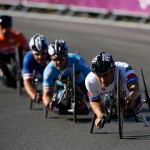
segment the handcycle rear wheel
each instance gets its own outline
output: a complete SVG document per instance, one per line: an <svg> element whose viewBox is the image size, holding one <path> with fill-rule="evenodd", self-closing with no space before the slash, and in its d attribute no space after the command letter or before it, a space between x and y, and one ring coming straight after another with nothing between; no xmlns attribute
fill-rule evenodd
<svg viewBox="0 0 150 150"><path fill-rule="evenodd" d="M78 121L77 120L77 108L76 95L76 87L75 74L75 64L73 64L73 96L72 94L74 105L74 110L73 114L74 118L74 122Z"/></svg>
<svg viewBox="0 0 150 150"><path fill-rule="evenodd" d="M19 48L16 48L15 54L16 64L16 69L17 77L16 81L17 83L17 87L19 95L22 95L22 92L23 82L21 70L22 66L21 67L22 64L20 58L20 54L21 56Z"/></svg>
<svg viewBox="0 0 150 150"><path fill-rule="evenodd" d="M32 110L33 106L33 101L34 100L30 99L30 110Z"/></svg>
<svg viewBox="0 0 150 150"><path fill-rule="evenodd" d="M96 114L94 113L92 120L92 125L90 131L90 133L93 133L94 125L96 118Z"/></svg>
<svg viewBox="0 0 150 150"><path fill-rule="evenodd" d="M118 118L119 132L119 136L121 140L123 136L123 127L124 113L124 108L123 99L121 97L121 89L120 88L121 84L121 80L120 75L121 77L120 73L121 74L119 69L117 76L117 106Z"/></svg>
<svg viewBox="0 0 150 150"><path fill-rule="evenodd" d="M148 91L145 80L144 75L142 69L140 69L140 72L141 74L144 87L144 90L146 98L146 105L147 103L150 110L150 98L148 92Z"/></svg>

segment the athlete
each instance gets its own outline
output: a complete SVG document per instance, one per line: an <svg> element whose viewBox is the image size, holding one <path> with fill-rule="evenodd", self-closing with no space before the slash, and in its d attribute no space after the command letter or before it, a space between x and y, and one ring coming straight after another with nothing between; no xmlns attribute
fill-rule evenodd
<svg viewBox="0 0 150 150"><path fill-rule="evenodd" d="M40 34L36 34L32 36L29 42L29 45L31 50L28 52L26 54L23 61L23 72L22 70L23 76L24 86L26 91L33 101L39 103L42 101L42 93L36 90L38 89L34 86L34 84L35 72L41 82L41 88L42 86L43 76L43 72L47 64L50 60L48 56L48 48L49 42L47 38L44 35ZM41 89L42 91L42 88Z"/></svg>
<svg viewBox="0 0 150 150"><path fill-rule="evenodd" d="M52 97L53 95L55 82L62 71L63 71L67 68L72 68L73 64L75 64L76 78L76 82L82 90L85 95L87 95L87 91L85 87L85 79L86 75L90 72L90 68L89 64L85 61L83 57L82 58L79 54L69 53L68 52L68 47L66 42L62 39L56 39L49 45L48 52L50 56L51 60L51 61L47 66L44 71L43 91L43 102L46 108L53 108L53 104Z"/></svg>
<svg viewBox="0 0 150 150"><path fill-rule="evenodd" d="M6 78L6 84L9 88L10 87L16 88L16 76L14 76L10 73L14 71L10 71L7 64L8 64L12 65L12 61L16 62L15 54L16 48L17 48L19 52L20 62L21 63L22 63L23 55L23 50L25 51L29 50L28 43L27 39L25 37L20 31L13 29L12 28L13 24L13 20L11 16L3 15L1 15L0 18L0 66L4 75Z"/></svg>
<svg viewBox="0 0 150 150"><path fill-rule="evenodd" d="M105 115L104 108L104 101L102 97L104 97L104 95L108 98L112 97L110 98L112 99L115 95L116 97L117 77L117 72L120 68L122 81L122 86L121 88L125 95L125 101L128 102L128 107L129 109L133 107L135 108L136 113L138 113L142 108L142 103L140 95L138 78L134 71L130 65L124 62L114 62L112 55L103 52L93 58L91 66L91 71L87 76L85 81L86 87L87 88L90 101L90 104L93 110L97 117L95 123L98 129L99 128L103 128L104 124L105 124L107 119Z"/></svg>

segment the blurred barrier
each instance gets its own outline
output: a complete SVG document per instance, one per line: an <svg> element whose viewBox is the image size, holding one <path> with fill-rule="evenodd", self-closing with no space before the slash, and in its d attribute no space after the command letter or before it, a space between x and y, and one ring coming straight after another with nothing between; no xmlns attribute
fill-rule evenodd
<svg viewBox="0 0 150 150"><path fill-rule="evenodd" d="M150 14L150 0L22 0L22 1L30 3L31 2L41 3L58 4L62 4L70 6L72 5L77 6L93 8L103 8L112 11L114 10L127 11L141 13L146 13Z"/></svg>
<svg viewBox="0 0 150 150"><path fill-rule="evenodd" d="M29 8L37 8L54 9L58 9L59 11L59 13L61 13L65 10L69 11L68 12L68 15L73 15L77 12L92 13L97 13L101 15L100 17L102 18L106 15L111 14L110 17L110 19L115 19L119 16L124 16L139 17L143 18L141 19L142 21L140 22L143 22L150 18L150 0L4 0L0 0L0 4L20 5L24 7L25 8L24 11L28 11Z"/></svg>

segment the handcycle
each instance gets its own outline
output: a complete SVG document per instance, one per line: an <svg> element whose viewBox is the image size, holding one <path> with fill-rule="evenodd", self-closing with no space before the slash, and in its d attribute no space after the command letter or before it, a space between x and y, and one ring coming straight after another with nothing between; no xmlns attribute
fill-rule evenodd
<svg viewBox="0 0 150 150"><path fill-rule="evenodd" d="M128 116L128 111L129 109L127 109L127 102L125 102L125 95L123 91L121 89L122 80L121 79L121 74L120 69L117 74L117 85L115 93L115 96L111 99L110 97L109 102L110 100L109 106L105 106L105 111L107 118L108 118L107 123L110 123L110 121L112 117L112 113L115 112L117 116L118 120L119 134L119 138L122 139L123 137L123 128L124 120L125 118L134 117L136 122L142 121L141 120L141 118L138 118L134 108L131 108L130 110L130 114ZM92 124L90 129L90 133L93 133L94 124L96 119L96 115L95 112L92 120Z"/></svg>
<svg viewBox="0 0 150 150"><path fill-rule="evenodd" d="M57 110L59 115L73 115L73 119L75 123L77 120L77 115L88 115L89 113L89 111L86 105L86 101L85 96L78 85L76 84L75 75L75 66L74 63L72 68L68 68L63 71L62 72L58 77L55 83L53 98L52 98L54 110L55 109ZM47 118L49 109L45 107L44 111L45 115L45 118Z"/></svg>
<svg viewBox="0 0 150 150"><path fill-rule="evenodd" d="M17 88L20 96L21 94L22 96L22 90L23 84L22 73L21 68L22 70L22 56L23 58L22 53L23 49L21 48L16 47L15 50L15 52L11 54L8 54L8 57L7 55L3 57L1 61L0 59L0 67L2 71L2 80L5 86L10 87Z"/></svg>
<svg viewBox="0 0 150 150"><path fill-rule="evenodd" d="M6 85L6 87L18 88L17 87L17 68L18 70L17 64L18 62L16 60L16 55L17 57L16 53L18 51L16 47L16 52L10 54L4 55L3 53L0 60L0 67L2 71L2 80L4 85Z"/></svg>

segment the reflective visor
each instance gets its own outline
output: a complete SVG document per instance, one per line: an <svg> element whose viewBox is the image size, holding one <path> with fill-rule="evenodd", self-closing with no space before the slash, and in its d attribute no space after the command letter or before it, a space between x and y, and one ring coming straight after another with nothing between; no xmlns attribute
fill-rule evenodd
<svg viewBox="0 0 150 150"><path fill-rule="evenodd" d="M40 52L32 50L32 53L35 55L42 55L48 52L47 51L47 50L42 51Z"/></svg>
<svg viewBox="0 0 150 150"><path fill-rule="evenodd" d="M53 56L50 58L54 61L62 61L66 60L66 57L57 57Z"/></svg>

